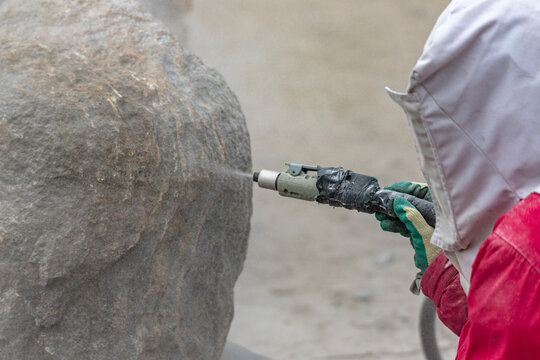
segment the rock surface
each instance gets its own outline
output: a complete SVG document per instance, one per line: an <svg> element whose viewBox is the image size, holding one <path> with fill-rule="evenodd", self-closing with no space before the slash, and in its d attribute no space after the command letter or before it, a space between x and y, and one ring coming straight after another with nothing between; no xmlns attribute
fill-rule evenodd
<svg viewBox="0 0 540 360"><path fill-rule="evenodd" d="M221 353L233 314L233 287L244 263L251 210L251 179L243 175L251 166L248 132L237 100L220 75L178 45L170 34L127 0L27 0L5 0L0 2L0 205L0 359L217 359Z"/></svg>

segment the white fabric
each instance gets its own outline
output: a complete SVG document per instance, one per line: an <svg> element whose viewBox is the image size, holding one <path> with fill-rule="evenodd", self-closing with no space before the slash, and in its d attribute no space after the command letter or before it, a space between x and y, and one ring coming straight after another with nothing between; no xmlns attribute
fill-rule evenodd
<svg viewBox="0 0 540 360"><path fill-rule="evenodd" d="M408 117L422 170L431 189L436 207L437 223L432 243L442 248L461 274L465 290L470 280L471 267L481 242L490 234L497 218L532 191L540 192L540 0L453 0L441 15L428 39L423 52L412 72L407 93L401 94L388 90L391 97L403 107Z"/></svg>

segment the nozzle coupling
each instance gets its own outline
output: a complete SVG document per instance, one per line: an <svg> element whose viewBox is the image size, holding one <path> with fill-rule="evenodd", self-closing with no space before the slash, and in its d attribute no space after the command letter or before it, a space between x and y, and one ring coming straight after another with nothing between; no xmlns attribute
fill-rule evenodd
<svg viewBox="0 0 540 360"><path fill-rule="evenodd" d="M255 172L253 175L253 181L258 183L259 187L268 189L273 190L278 190L277 183L280 173L275 171L268 170L264 170L264 169L259 172Z"/></svg>

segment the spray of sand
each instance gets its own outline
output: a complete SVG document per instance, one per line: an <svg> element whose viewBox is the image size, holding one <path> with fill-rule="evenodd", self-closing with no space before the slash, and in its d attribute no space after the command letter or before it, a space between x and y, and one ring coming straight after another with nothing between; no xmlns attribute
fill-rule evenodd
<svg viewBox="0 0 540 360"><path fill-rule="evenodd" d="M229 168L225 167L221 167L217 169L217 174L229 177L233 177L241 179L252 179L253 175L253 173L249 172L245 172L238 169Z"/></svg>

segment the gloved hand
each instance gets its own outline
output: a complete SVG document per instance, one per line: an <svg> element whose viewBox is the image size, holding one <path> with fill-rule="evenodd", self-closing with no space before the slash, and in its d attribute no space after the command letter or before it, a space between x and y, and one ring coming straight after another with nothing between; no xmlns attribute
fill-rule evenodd
<svg viewBox="0 0 540 360"><path fill-rule="evenodd" d="M399 233L404 237L408 237L415 252L414 261L417 268L423 273L436 256L440 253L441 249L430 243L430 239L433 233L434 228L427 224L419 211L408 201L402 197L397 197L388 204L395 210L397 217L396 219L385 214L379 213L374 214L379 221L382 230ZM386 189L409 194L432 202L430 190L426 184L403 181L384 187Z"/></svg>

